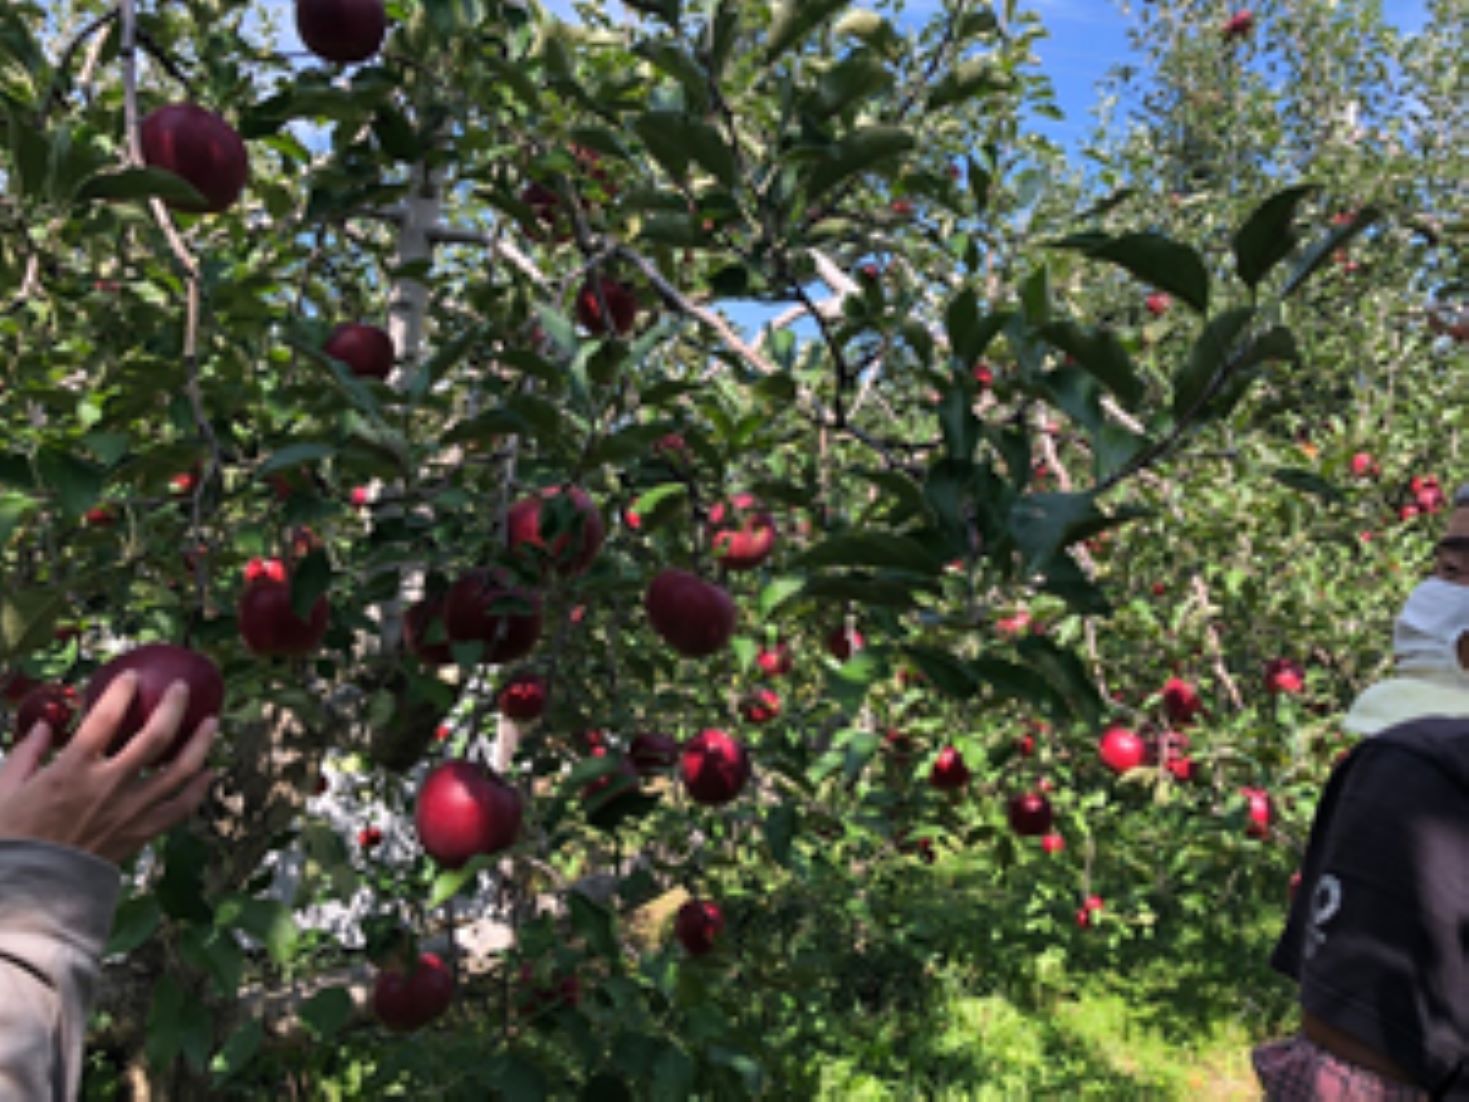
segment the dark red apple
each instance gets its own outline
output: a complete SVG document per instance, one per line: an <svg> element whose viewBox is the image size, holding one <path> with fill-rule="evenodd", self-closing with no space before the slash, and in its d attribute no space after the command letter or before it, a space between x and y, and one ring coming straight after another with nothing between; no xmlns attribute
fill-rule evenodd
<svg viewBox="0 0 1469 1102"><path fill-rule="evenodd" d="M51 746L58 747L68 741L78 695L72 687L58 684L44 684L31 689L17 706L14 722L14 735L17 740L24 738L36 724L44 721L51 730Z"/></svg>
<svg viewBox="0 0 1469 1102"><path fill-rule="evenodd" d="M301 40L312 53L325 60L340 63L360 62L372 57L380 48L386 32L386 15L383 0L296 0L296 26Z"/></svg>
<svg viewBox="0 0 1469 1102"><path fill-rule="evenodd" d="M441 593L429 595L415 602L406 609L403 620L403 636L405 645L409 651L426 663L433 665L448 665L454 662L451 646L444 621L445 595Z"/></svg>
<svg viewBox="0 0 1469 1102"><path fill-rule="evenodd" d="M495 854L514 844L520 831L522 816L522 802L518 792L485 767L467 760L457 759L440 763L424 778L418 794L415 810L415 825L423 850L440 865L449 869L459 869L477 854Z"/></svg>
<svg viewBox="0 0 1469 1102"><path fill-rule="evenodd" d="M197 212L221 212L233 205L246 185L249 169L246 147L237 132L219 115L192 103L177 103L156 108L143 119L140 131L143 158L147 165L169 171L191 184L205 199L202 207L173 201L175 209Z"/></svg>
<svg viewBox="0 0 1469 1102"><path fill-rule="evenodd" d="M777 532L773 519L751 494L741 493L733 496L728 503L720 502L711 507L708 514L711 550L718 561L728 570L739 571L755 569L767 559L775 547Z"/></svg>
<svg viewBox="0 0 1469 1102"><path fill-rule="evenodd" d="M678 762L680 751L679 743L670 736L658 733L645 732L635 735L630 744L628 757L640 775L649 776L671 769Z"/></svg>
<svg viewBox="0 0 1469 1102"><path fill-rule="evenodd" d="M752 770L747 751L743 745L722 730L706 729L683 746L681 754L681 775L689 795L695 802L706 805L721 805L729 802L738 796L750 778Z"/></svg>
<svg viewBox="0 0 1469 1102"><path fill-rule="evenodd" d="M368 324L352 322L337 325L329 336L322 349L329 356L346 364L355 376L383 380L391 374L395 360L395 351L391 337L384 329Z"/></svg>
<svg viewBox="0 0 1469 1102"><path fill-rule="evenodd" d="M498 568L476 568L462 575L449 590L445 600L444 617L449 639L457 643L480 641L484 643L483 662L498 664L522 658L532 650L539 638L542 625L541 600L538 594L515 585L507 572Z"/></svg>
<svg viewBox="0 0 1469 1102"><path fill-rule="evenodd" d="M1065 849L1065 838L1059 833L1053 831L1045 834L1042 838L1041 842L1042 850L1048 854L1052 854L1060 852Z"/></svg>
<svg viewBox="0 0 1469 1102"><path fill-rule="evenodd" d="M1023 836L1038 836L1047 834L1050 830L1053 822L1053 813L1051 805L1046 796L1038 792L1031 791L1017 794L1008 802L1007 813L1010 825L1016 834Z"/></svg>
<svg viewBox="0 0 1469 1102"><path fill-rule="evenodd" d="M309 617L304 619L296 614L292 606L290 577L281 560L253 560L246 568L246 585L237 605L237 619L241 636L247 648L254 654L267 657L301 657L311 653L319 647L328 627L330 615L329 604L325 595L318 597L311 607Z"/></svg>
<svg viewBox="0 0 1469 1102"><path fill-rule="evenodd" d="M747 721L757 724L769 723L781 714L782 703L779 694L770 689L762 688L752 691L743 698L740 705L740 713Z"/></svg>
<svg viewBox="0 0 1469 1102"><path fill-rule="evenodd" d="M864 647L865 641L861 633L854 628L850 630L843 626L839 626L831 631L826 638L826 646L829 653L839 661L846 662L854 652L859 651Z"/></svg>
<svg viewBox="0 0 1469 1102"><path fill-rule="evenodd" d="M1171 296L1163 292L1152 292L1145 298L1145 306L1148 312L1156 317L1162 316L1168 312L1172 304Z"/></svg>
<svg viewBox="0 0 1469 1102"><path fill-rule="evenodd" d="M546 710L548 687L545 678L535 673L525 672L514 675L504 683L497 697L500 712L507 718L524 721L538 719Z"/></svg>
<svg viewBox="0 0 1469 1102"><path fill-rule="evenodd" d="M392 968L379 972L375 982L372 1000L374 1014L387 1029L396 1032L413 1032L441 1016L452 1003L455 987L453 975L441 959L433 953L422 952L411 974Z"/></svg>
<svg viewBox="0 0 1469 1102"><path fill-rule="evenodd" d="M563 487L552 486L515 502L507 512L507 543L513 553L527 554L527 550L534 547L538 562L548 558L562 575L582 574L589 567L599 551L605 537L605 525L599 509L586 492L577 486L565 491L574 509L574 515L569 528L565 528L553 538L548 549L541 530L543 510L547 502L563 493ZM574 533L577 539L574 549L571 544Z"/></svg>
<svg viewBox="0 0 1469 1102"><path fill-rule="evenodd" d="M970 779L970 772L959 749L953 746L946 746L939 753L930 771L930 784L933 788L943 791L953 791L964 787Z"/></svg>
<svg viewBox="0 0 1469 1102"><path fill-rule="evenodd" d="M1226 40L1236 39L1248 36L1253 29L1255 20L1253 13L1248 9L1241 9L1230 16L1222 26L1221 33Z"/></svg>
<svg viewBox="0 0 1469 1102"><path fill-rule="evenodd" d="M0 676L0 698L12 705L18 704L31 690L43 684L18 671L12 671Z"/></svg>
<svg viewBox="0 0 1469 1102"><path fill-rule="evenodd" d="M1180 725L1192 722L1202 712L1203 702L1195 686L1189 682L1177 677L1170 677L1165 683L1162 690L1162 702L1170 723Z"/></svg>
<svg viewBox="0 0 1469 1102"><path fill-rule="evenodd" d="M106 506L99 506L86 511L83 516L84 523L90 527L111 528L117 523L117 513L110 507Z"/></svg>
<svg viewBox="0 0 1469 1102"><path fill-rule="evenodd" d="M735 605L725 590L686 571L670 568L662 571L652 580L645 594L645 611L654 630L678 652L689 657L707 657L727 646L734 631L737 615Z"/></svg>
<svg viewBox="0 0 1469 1102"><path fill-rule="evenodd" d="M609 335L614 332L619 336L626 336L634 327L638 310L637 299L629 288L617 280L605 276L589 278L578 291L575 302L576 319L592 335Z"/></svg>
<svg viewBox="0 0 1469 1102"><path fill-rule="evenodd" d="M130 705L109 749L109 753L115 753L143 728L173 682L182 681L188 685L190 694L184 716L174 743L166 750L162 760L173 758L204 720L219 715L223 707L225 688L219 669L209 658L187 648L161 643L140 646L113 659L93 674L85 691L83 713L89 712L117 676L130 670L137 674L137 686Z"/></svg>
<svg viewBox="0 0 1469 1102"><path fill-rule="evenodd" d="M680 907L675 919L675 936L684 949L692 956L703 956L712 952L725 926L724 916L719 906L711 901L694 898L687 901Z"/></svg>

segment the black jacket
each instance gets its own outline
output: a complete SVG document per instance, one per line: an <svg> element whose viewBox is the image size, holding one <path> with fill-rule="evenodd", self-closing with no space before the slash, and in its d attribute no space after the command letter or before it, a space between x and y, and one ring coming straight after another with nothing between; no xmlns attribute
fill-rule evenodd
<svg viewBox="0 0 1469 1102"><path fill-rule="evenodd" d="M1430 717L1406 722L1359 744L1333 771L1316 811L1296 893L1283 934L1271 956L1271 967L1299 981L1303 1008L1396 1062L1443 1102L1469 1102L1469 718Z"/></svg>

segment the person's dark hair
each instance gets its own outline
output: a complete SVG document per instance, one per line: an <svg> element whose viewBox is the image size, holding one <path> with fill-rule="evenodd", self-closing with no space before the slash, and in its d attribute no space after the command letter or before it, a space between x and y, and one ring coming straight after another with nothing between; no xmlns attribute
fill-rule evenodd
<svg viewBox="0 0 1469 1102"><path fill-rule="evenodd" d="M1464 507L1469 507L1469 482L1459 486L1456 490L1453 499L1453 505L1455 508Z"/></svg>

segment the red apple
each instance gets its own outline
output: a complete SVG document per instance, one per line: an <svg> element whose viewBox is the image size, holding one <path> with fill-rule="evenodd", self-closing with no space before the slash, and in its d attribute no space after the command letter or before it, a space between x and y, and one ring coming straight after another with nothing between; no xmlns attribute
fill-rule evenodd
<svg viewBox="0 0 1469 1102"><path fill-rule="evenodd" d="M942 748L930 771L930 784L933 788L943 791L952 791L964 787L970 779L970 772L959 749L951 745Z"/></svg>
<svg viewBox="0 0 1469 1102"><path fill-rule="evenodd" d="M351 505L355 508L361 509L366 507L370 504L371 498L368 486L355 486L350 489L349 500Z"/></svg>
<svg viewBox="0 0 1469 1102"><path fill-rule="evenodd" d="M585 491L576 486L565 490L559 486L552 486L514 502L507 514L507 540L511 551L544 564L547 558L563 576L580 574L586 571L598 553L605 537L605 525L599 509ZM569 527L563 527L547 547L541 531L543 509L549 500L561 496L565 492L573 507ZM572 536L576 534L576 545L572 546Z"/></svg>
<svg viewBox="0 0 1469 1102"><path fill-rule="evenodd" d="M1145 306L1148 312L1155 317L1161 317L1169 311L1172 303L1171 296L1163 292L1154 291L1145 298Z"/></svg>
<svg viewBox="0 0 1469 1102"><path fill-rule="evenodd" d="M894 764L900 768L910 765L916 749L915 743L911 736L897 729L888 729L884 734L884 748L890 755Z"/></svg>
<svg viewBox="0 0 1469 1102"><path fill-rule="evenodd" d="M237 132L220 116L202 107L187 102L158 107L145 117L140 126L143 160L150 166L169 171L192 185L205 200L202 206L175 201L171 205L177 209L199 213L224 211L237 200L245 185L249 170L246 147Z"/></svg>
<svg viewBox="0 0 1469 1102"><path fill-rule="evenodd" d="M679 743L670 736L658 733L646 732L635 735L630 744L628 756L634 767L642 776L649 776L670 769L678 762L680 751Z"/></svg>
<svg viewBox="0 0 1469 1102"><path fill-rule="evenodd" d="M323 351L329 356L345 364L355 376L383 380L388 378L394 368L395 352L392 340L386 331L374 325L352 322L336 325L323 347Z"/></svg>
<svg viewBox="0 0 1469 1102"><path fill-rule="evenodd" d="M854 652L862 650L865 644L864 636L854 628L849 630L844 626L839 626L828 633L825 642L828 652L839 661L846 662Z"/></svg>
<svg viewBox="0 0 1469 1102"><path fill-rule="evenodd" d="M117 516L114 510L107 506L99 506L86 511L83 516L84 523L90 527L110 528L116 524Z"/></svg>
<svg viewBox="0 0 1469 1102"><path fill-rule="evenodd" d="M340 63L360 62L372 57L380 48L386 32L386 16L383 0L296 0L296 24L300 38L309 50L324 60Z"/></svg>
<svg viewBox="0 0 1469 1102"><path fill-rule="evenodd" d="M548 229L553 240L560 241L565 239L567 235L566 220L561 217L561 196L551 187L539 182L531 182L524 187L520 194L520 201L530 208L536 219Z"/></svg>
<svg viewBox="0 0 1469 1102"><path fill-rule="evenodd" d="M161 643L140 646L113 659L93 674L84 693L83 713L89 712L117 676L127 670L137 673L137 685L130 705L109 749L109 753L115 753L143 728L172 683L183 680L189 687L189 697L184 716L174 742L165 752L161 760L172 759L205 719L218 716L223 708L225 688L219 669L209 658L187 648Z"/></svg>
<svg viewBox="0 0 1469 1102"><path fill-rule="evenodd" d="M793 657L789 645L783 641L777 643L775 647L762 649L757 655L756 663L763 675L772 679L789 674L793 667Z"/></svg>
<svg viewBox="0 0 1469 1102"><path fill-rule="evenodd" d="M406 975L393 967L379 972L375 982L372 1000L374 1014L385 1027L394 1032L412 1032L441 1016L452 1003L455 985L452 973L436 954L422 952L412 972Z"/></svg>
<svg viewBox="0 0 1469 1102"><path fill-rule="evenodd" d="M1302 692L1305 686L1305 670L1297 661L1284 658L1277 658L1269 661L1265 669L1265 688L1270 695L1287 694L1294 695Z"/></svg>
<svg viewBox="0 0 1469 1102"><path fill-rule="evenodd" d="M710 546L715 557L727 570L740 571L755 569L768 558L774 549L777 531L771 515L763 510L752 494L735 494L728 503L716 503L709 511Z"/></svg>
<svg viewBox="0 0 1469 1102"><path fill-rule="evenodd" d="M302 619L292 608L290 577L280 560L253 560L246 568L246 585L238 603L237 616L240 633L247 648L256 655L271 657L302 657L318 649L328 627L330 611L326 595L321 595L313 604L308 618Z"/></svg>
<svg viewBox="0 0 1469 1102"><path fill-rule="evenodd" d="M644 605L650 623L656 632L678 652L689 657L707 657L727 646L733 634L737 617L736 607L725 590L686 571L670 568L657 574L646 591Z"/></svg>
<svg viewBox="0 0 1469 1102"><path fill-rule="evenodd" d="M536 673L524 672L512 676L502 687L497 698L501 713L508 718L524 721L538 719L546 710L548 686L544 678Z"/></svg>
<svg viewBox="0 0 1469 1102"><path fill-rule="evenodd" d="M619 336L625 336L634 328L638 310L638 302L632 291L618 280L603 276L588 278L576 295L575 312L578 322L592 335L609 335L614 332Z"/></svg>
<svg viewBox="0 0 1469 1102"><path fill-rule="evenodd" d="M1380 474L1380 467L1371 454L1364 451L1360 451L1353 454L1350 461L1350 468L1353 475L1357 477L1362 478Z"/></svg>
<svg viewBox="0 0 1469 1102"><path fill-rule="evenodd" d="M1053 822L1053 813L1051 805L1045 795L1033 791L1017 794L1008 802L1007 813L1010 825L1016 834L1023 836L1035 836L1044 835L1049 832Z"/></svg>
<svg viewBox="0 0 1469 1102"><path fill-rule="evenodd" d="M382 830L374 825L359 830L357 837L359 847L366 851L374 849L380 844L383 838Z"/></svg>
<svg viewBox="0 0 1469 1102"><path fill-rule="evenodd" d="M1181 725L1192 722L1202 710L1203 703L1195 686L1189 682L1176 677L1170 677L1165 683L1162 690L1162 702L1170 723Z"/></svg>
<svg viewBox="0 0 1469 1102"><path fill-rule="evenodd" d="M418 794L415 812L415 825L423 850L440 865L449 869L459 869L477 854L495 854L513 845L520 831L522 816L522 801L518 792L485 767L467 760L457 759L440 763L424 778Z"/></svg>
<svg viewBox="0 0 1469 1102"><path fill-rule="evenodd" d="M1052 831L1044 835L1041 840L1042 850L1048 854L1052 854L1060 852L1065 849L1065 841L1063 836L1059 833Z"/></svg>
<svg viewBox="0 0 1469 1102"><path fill-rule="evenodd" d="M757 724L764 724L772 721L781 714L782 703L779 694L770 689L763 688L752 691L743 698L740 705L740 713L747 721Z"/></svg>
<svg viewBox="0 0 1469 1102"><path fill-rule="evenodd" d="M742 744L721 730L707 729L684 745L681 754L681 775L689 795L695 802L706 805L721 805L729 802L738 796L750 778L752 769L747 751Z"/></svg>
<svg viewBox="0 0 1469 1102"><path fill-rule="evenodd" d="M1222 26L1221 33L1226 40L1236 39L1248 36L1253 29L1255 20L1253 13L1248 9L1241 9L1230 16Z"/></svg>
<svg viewBox="0 0 1469 1102"><path fill-rule="evenodd" d="M1247 819L1246 828L1246 836L1257 839L1264 839L1268 837L1272 818L1272 804L1268 793L1263 789L1244 787L1240 791L1245 798Z"/></svg>
<svg viewBox="0 0 1469 1102"><path fill-rule="evenodd" d="M691 956L704 956L711 952L724 929L725 921L721 910L718 905L710 901L694 898L684 903L677 913L675 921L675 937Z"/></svg>
<svg viewBox="0 0 1469 1102"><path fill-rule="evenodd" d="M1106 729L1099 741L1099 753L1104 764L1115 773L1122 775L1144 764L1147 756L1147 748L1143 740L1131 730L1118 726Z"/></svg>
<svg viewBox="0 0 1469 1102"><path fill-rule="evenodd" d="M482 661L495 664L509 662L523 657L533 649L539 638L542 625L541 600L538 594L515 585L507 572L499 568L477 568L464 573L450 588L445 599L444 621L450 641L457 643L480 641L485 645Z"/></svg>
<svg viewBox="0 0 1469 1102"><path fill-rule="evenodd" d="M426 663L433 665L448 665L454 662L451 646L444 621L445 595L440 593L429 595L415 602L405 610L402 627L404 643L408 650Z"/></svg>
<svg viewBox="0 0 1469 1102"><path fill-rule="evenodd" d="M44 721L51 730L51 746L59 747L69 739L76 703L76 691L71 687L58 684L43 684L31 689L19 703L16 709L14 723L14 733L17 740L24 738L36 724Z"/></svg>

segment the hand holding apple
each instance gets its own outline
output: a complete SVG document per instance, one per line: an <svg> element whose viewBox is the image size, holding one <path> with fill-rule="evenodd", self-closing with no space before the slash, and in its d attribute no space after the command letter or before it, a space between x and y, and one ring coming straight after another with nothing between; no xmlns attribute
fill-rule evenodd
<svg viewBox="0 0 1469 1102"><path fill-rule="evenodd" d="M137 735L125 733L145 686L146 672L129 669L112 678L71 740L44 768L40 763L51 745L51 730L43 721L0 763L0 838L30 839L73 847L119 864L137 853L145 844L192 814L201 803L213 778L204 767L218 724L212 714L189 731L185 726L194 706L187 682L174 681L148 713ZM180 752L172 753L179 737L186 739ZM122 747L109 757L110 747Z"/></svg>

